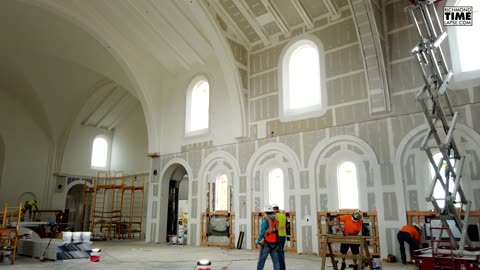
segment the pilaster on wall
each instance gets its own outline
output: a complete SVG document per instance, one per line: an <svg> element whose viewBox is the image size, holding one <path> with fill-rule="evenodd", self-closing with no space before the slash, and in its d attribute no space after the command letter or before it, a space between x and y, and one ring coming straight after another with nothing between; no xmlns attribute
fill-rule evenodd
<svg viewBox="0 0 480 270"><path fill-rule="evenodd" d="M148 183L147 208L145 232L145 238L146 242L159 242L159 236L158 232L160 225L158 217L160 199L159 188L159 180L160 174L159 170L161 166L160 158L158 153L149 153L148 155L150 158L150 175Z"/></svg>
<svg viewBox="0 0 480 270"><path fill-rule="evenodd" d="M391 111L389 92L386 69L380 34L375 18L375 11L371 0L349 0L349 2L352 12L360 43L360 47L363 57L363 63L365 71L369 101L369 107L370 113L382 113Z"/></svg>

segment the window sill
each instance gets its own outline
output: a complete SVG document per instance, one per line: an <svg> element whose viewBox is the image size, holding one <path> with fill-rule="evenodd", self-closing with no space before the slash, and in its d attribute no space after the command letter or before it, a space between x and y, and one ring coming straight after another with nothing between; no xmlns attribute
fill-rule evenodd
<svg viewBox="0 0 480 270"><path fill-rule="evenodd" d="M209 129L207 128L205 129L198 130L186 132L184 137L189 139L201 137L205 136L209 134Z"/></svg>
<svg viewBox="0 0 480 270"><path fill-rule="evenodd" d="M456 90L458 89L462 89L471 87L480 86L480 71L474 71L476 72L462 73L454 74L452 81L449 82L448 87L448 88Z"/></svg>
<svg viewBox="0 0 480 270"><path fill-rule="evenodd" d="M297 110L292 110L285 112L281 113L279 118L281 122L286 122L302 120L312 118L324 116L327 110L326 108L322 110L307 110L303 109Z"/></svg>

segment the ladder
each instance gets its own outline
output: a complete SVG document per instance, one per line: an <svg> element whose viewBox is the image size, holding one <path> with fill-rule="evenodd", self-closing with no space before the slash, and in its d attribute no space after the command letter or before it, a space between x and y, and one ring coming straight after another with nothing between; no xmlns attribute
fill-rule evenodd
<svg viewBox="0 0 480 270"><path fill-rule="evenodd" d="M435 173L428 190L426 200L432 203L437 213L437 218L441 220L442 227L448 227L447 220L453 220L461 233L459 244L450 232L448 236L451 246L459 249L459 255L463 255L465 243L472 248L472 243L468 237L467 230L471 201L467 200L461 185L462 173L465 157L461 155L454 139L454 132L458 117L458 112L454 111L448 95L447 86L453 75L446 62L441 45L447 38L447 33L443 29L434 4L439 0L410 0L412 4L408 8L408 12L416 28L420 40L410 52L418 59L418 64L425 86L417 92L416 97L422 108L429 128L421 144L421 150L425 151ZM444 197L435 197L434 190L437 184L442 185ZM464 212L464 221L456 210L455 203L461 203L461 207ZM441 158L437 164L432 155L437 152L441 153ZM445 201L444 207L440 207L438 201ZM441 173L442 166L446 166L445 173ZM460 201L455 201L458 193ZM432 251L435 255L437 251Z"/></svg>
<svg viewBox="0 0 480 270"><path fill-rule="evenodd" d="M451 232L449 227L430 227L431 242L432 250L433 265L433 269L454 269L454 256L453 251L455 248L451 246L451 242L450 240L453 236ZM446 232L448 237L446 240L443 236L444 232Z"/></svg>

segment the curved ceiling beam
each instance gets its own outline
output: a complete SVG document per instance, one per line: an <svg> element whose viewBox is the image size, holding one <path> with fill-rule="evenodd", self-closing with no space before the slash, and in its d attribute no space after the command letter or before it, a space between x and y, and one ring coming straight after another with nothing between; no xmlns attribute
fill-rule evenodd
<svg viewBox="0 0 480 270"><path fill-rule="evenodd" d="M143 65L156 66L158 74L167 73L165 69L158 65L152 63L151 57L141 54L135 48L133 44L121 37L116 29L112 28L98 13L92 12L92 8L75 5L78 2L53 0L33 1L19 0L29 5L37 6L53 13L68 21L89 34L95 40L101 44L108 51L115 61L125 73L130 85L129 90L133 90L133 94L138 98L142 106L146 122L148 134L149 150L158 151L159 145L158 135L160 123L156 123L153 119L152 113L154 105L152 101L146 96L145 87L141 82L142 75L134 67L139 64L133 64L127 59L133 59L143 63Z"/></svg>

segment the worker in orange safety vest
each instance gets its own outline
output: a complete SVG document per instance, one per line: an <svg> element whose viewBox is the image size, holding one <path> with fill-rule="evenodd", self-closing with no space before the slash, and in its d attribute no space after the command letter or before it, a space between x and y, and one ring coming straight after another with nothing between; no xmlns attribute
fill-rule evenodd
<svg viewBox="0 0 480 270"><path fill-rule="evenodd" d="M415 224L412 226L410 225L406 225L401 228L397 235L397 239L398 239L400 245L400 249L402 264L406 264L406 256L404 243L407 242L412 250L416 250L419 249L419 243L421 228L419 225Z"/></svg>

